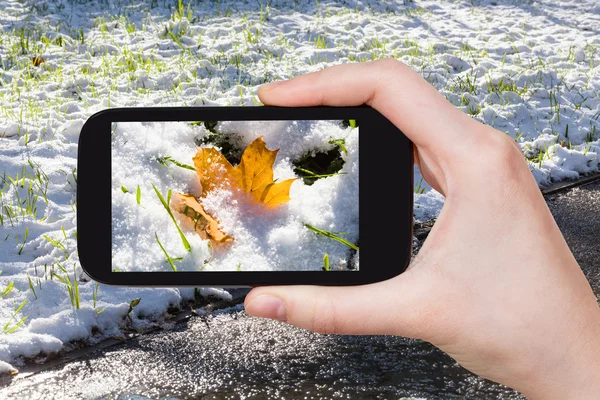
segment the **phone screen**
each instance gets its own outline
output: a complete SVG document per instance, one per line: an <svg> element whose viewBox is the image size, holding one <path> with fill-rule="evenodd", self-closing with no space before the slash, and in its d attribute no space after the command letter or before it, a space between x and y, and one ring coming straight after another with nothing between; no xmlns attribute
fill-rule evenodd
<svg viewBox="0 0 600 400"><path fill-rule="evenodd" d="M265 121L111 122L111 180L112 272L219 271L355 271L359 269L359 175L358 140L359 124L357 120L271 120Z"/></svg>

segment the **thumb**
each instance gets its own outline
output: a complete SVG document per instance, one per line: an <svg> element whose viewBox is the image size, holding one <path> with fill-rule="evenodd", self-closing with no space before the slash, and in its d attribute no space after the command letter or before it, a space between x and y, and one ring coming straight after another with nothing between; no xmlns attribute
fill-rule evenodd
<svg viewBox="0 0 600 400"><path fill-rule="evenodd" d="M334 334L391 334L412 337L421 337L425 322L428 294L431 290L432 281L428 279L416 279L416 275L422 272L411 268L403 274L388 280L372 284L346 287L316 286L272 286L255 288L247 295L244 305L247 313L254 316L274 319L286 322L298 327L321 333Z"/></svg>

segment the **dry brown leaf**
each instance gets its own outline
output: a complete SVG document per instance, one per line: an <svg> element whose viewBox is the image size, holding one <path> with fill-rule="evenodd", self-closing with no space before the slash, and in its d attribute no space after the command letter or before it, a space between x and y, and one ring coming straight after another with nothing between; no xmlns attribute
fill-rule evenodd
<svg viewBox="0 0 600 400"><path fill-rule="evenodd" d="M222 245L234 240L219 228L219 223L211 216L206 212L202 206L193 195L174 192L171 197L170 206L176 212L188 218L180 218L183 225L190 230L195 230L204 240L210 240L214 246Z"/></svg>
<svg viewBox="0 0 600 400"><path fill-rule="evenodd" d="M38 66L45 62L45 59L42 57L35 57L31 58L31 59L34 66Z"/></svg>

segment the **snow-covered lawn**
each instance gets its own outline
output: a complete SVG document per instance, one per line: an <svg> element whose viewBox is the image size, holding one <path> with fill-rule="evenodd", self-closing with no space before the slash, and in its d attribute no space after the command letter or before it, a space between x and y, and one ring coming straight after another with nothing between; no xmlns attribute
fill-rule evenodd
<svg viewBox="0 0 600 400"><path fill-rule="evenodd" d="M161 321L168 309L194 298L195 289L118 288L95 284L82 273L76 250L75 202L77 139L86 117L104 108L122 106L191 105L257 105L256 89L259 84L317 70L336 63L367 61L383 57L395 57L410 65L441 91L453 104L480 120L507 133L519 143L530 162L532 172L540 186L597 171L600 146L600 5L596 0L488 1L353 1L254 1L250 2L150 0L3 0L0 4L0 260L0 370L7 371L27 357L54 353L73 341L95 341L118 334L125 328L141 328ZM415 216L419 221L434 218L443 204L443 197L422 183L416 172ZM197 292L227 297L228 293L218 289L203 289ZM108 160L98 160L98 168L108 168ZM388 151L382 142L382 156Z"/></svg>

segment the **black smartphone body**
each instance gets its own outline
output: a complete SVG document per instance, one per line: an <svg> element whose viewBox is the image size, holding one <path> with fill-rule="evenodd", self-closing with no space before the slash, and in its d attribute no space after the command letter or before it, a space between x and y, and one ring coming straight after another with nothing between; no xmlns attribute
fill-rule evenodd
<svg viewBox="0 0 600 400"><path fill-rule="evenodd" d="M212 286L229 287L292 284L330 285L359 285L384 280L403 273L411 259L413 215L413 150L411 141L379 112L367 106L349 107L266 107L182 107L120 108L103 110L91 116L82 127L78 147L77 224L78 255L83 269L93 279L106 284L133 286Z"/></svg>

